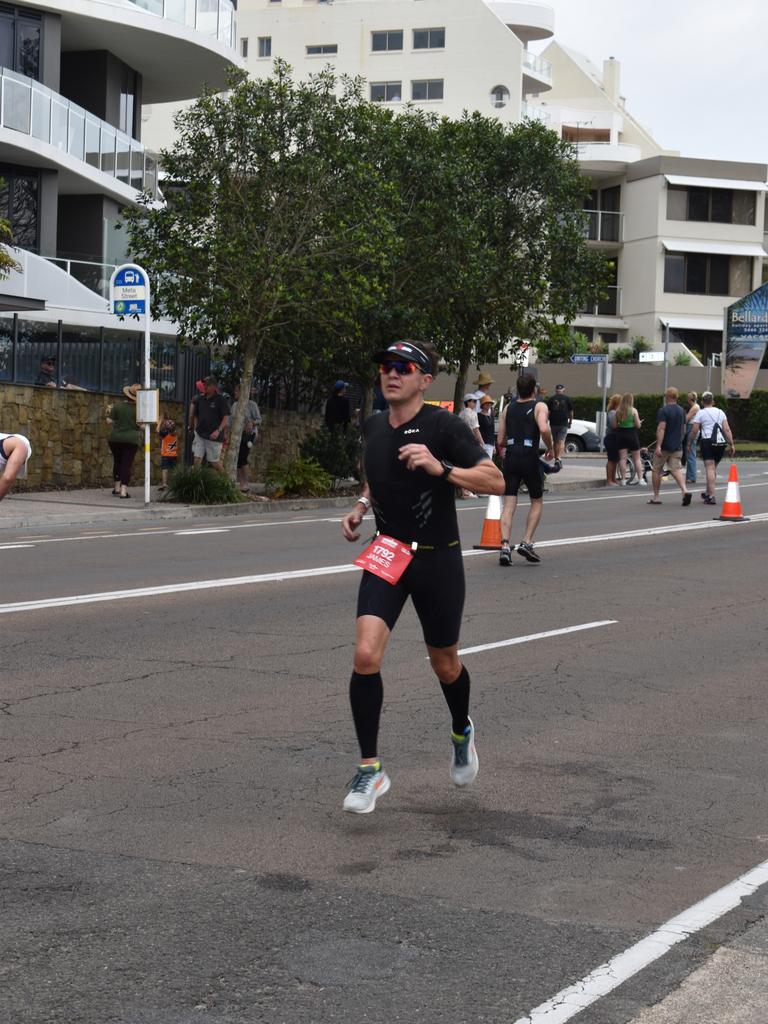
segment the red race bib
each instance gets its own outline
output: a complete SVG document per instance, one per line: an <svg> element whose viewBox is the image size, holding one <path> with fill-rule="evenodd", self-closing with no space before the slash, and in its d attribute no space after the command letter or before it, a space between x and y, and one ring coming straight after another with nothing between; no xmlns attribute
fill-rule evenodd
<svg viewBox="0 0 768 1024"><path fill-rule="evenodd" d="M355 561L354 564L393 585L398 582L413 558L413 554L410 547L397 540L385 535L378 535L373 541Z"/></svg>

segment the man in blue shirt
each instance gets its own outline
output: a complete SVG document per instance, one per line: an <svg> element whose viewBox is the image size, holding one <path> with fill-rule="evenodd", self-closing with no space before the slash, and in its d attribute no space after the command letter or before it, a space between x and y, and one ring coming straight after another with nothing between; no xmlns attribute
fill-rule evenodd
<svg viewBox="0 0 768 1024"><path fill-rule="evenodd" d="M690 506L692 495L687 491L682 466L682 453L685 430L685 415L682 407L678 405L678 389L669 386L664 394L665 404L657 411L657 424L656 443L652 466L652 479L653 493L648 503L658 505L662 503L659 495L663 469L667 467L682 493L682 506Z"/></svg>

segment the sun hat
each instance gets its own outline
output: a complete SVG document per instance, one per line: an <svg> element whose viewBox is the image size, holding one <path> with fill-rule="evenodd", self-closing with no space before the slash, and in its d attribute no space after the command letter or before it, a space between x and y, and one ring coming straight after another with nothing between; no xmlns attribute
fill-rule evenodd
<svg viewBox="0 0 768 1024"><path fill-rule="evenodd" d="M480 405L482 406L488 404L495 404L495 400L489 395L484 395L480 400Z"/></svg>
<svg viewBox="0 0 768 1024"><path fill-rule="evenodd" d="M479 374L478 380L474 383L479 387L482 387L494 383L493 378L486 372L484 371Z"/></svg>
<svg viewBox="0 0 768 1024"><path fill-rule="evenodd" d="M123 387L122 392L125 397L134 402L137 400L137 395L141 388L141 384L132 384L132 385Z"/></svg>

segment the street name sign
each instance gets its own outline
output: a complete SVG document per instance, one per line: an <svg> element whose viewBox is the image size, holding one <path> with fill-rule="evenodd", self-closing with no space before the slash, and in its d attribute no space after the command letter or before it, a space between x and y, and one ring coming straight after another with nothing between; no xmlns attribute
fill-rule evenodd
<svg viewBox="0 0 768 1024"><path fill-rule="evenodd" d="M604 354L575 354L570 357L570 362L576 364L585 364L602 363L607 361L607 356Z"/></svg>

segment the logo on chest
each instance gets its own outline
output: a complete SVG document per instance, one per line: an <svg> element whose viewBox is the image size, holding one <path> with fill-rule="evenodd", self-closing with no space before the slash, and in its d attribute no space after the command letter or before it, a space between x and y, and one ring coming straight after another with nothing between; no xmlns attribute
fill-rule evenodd
<svg viewBox="0 0 768 1024"><path fill-rule="evenodd" d="M403 431L404 435L411 435L420 433L420 432L419 428L413 428Z"/></svg>

